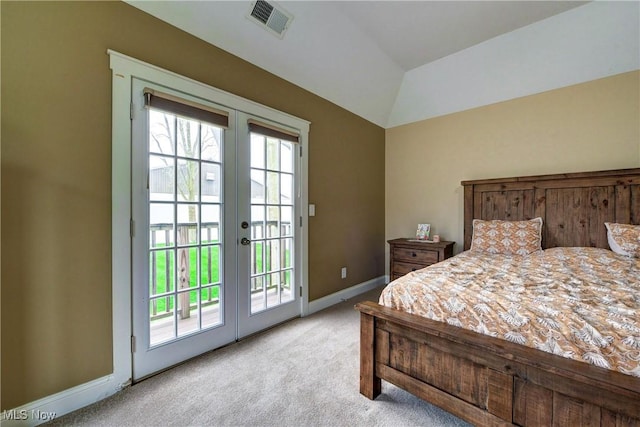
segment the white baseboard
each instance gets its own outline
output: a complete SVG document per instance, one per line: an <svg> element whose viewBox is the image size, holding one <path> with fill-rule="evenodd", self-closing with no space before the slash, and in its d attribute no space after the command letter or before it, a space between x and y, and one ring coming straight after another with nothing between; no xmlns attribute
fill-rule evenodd
<svg viewBox="0 0 640 427"><path fill-rule="evenodd" d="M24 427L35 426L59 417L106 398L125 388L129 384L116 384L116 378L113 374L99 378L13 409L3 411L0 415L0 423L3 427L16 426Z"/></svg>
<svg viewBox="0 0 640 427"><path fill-rule="evenodd" d="M0 415L0 424L4 427L18 426L23 427L36 426L84 407L111 396L130 384L118 384L115 375L111 374L26 404L14 409L2 411ZM381 276L310 302L308 314L314 313L383 285L388 282L388 276Z"/></svg>
<svg viewBox="0 0 640 427"><path fill-rule="evenodd" d="M383 285L388 282L388 276L381 276L337 292L309 302L309 309L307 314L311 314L319 311L358 295Z"/></svg>

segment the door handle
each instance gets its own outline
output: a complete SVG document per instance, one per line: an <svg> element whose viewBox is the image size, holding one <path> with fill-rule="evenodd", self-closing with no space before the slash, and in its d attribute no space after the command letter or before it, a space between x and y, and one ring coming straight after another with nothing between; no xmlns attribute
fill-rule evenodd
<svg viewBox="0 0 640 427"><path fill-rule="evenodd" d="M243 245L250 245L251 241L251 240L245 237L241 239L240 243Z"/></svg>

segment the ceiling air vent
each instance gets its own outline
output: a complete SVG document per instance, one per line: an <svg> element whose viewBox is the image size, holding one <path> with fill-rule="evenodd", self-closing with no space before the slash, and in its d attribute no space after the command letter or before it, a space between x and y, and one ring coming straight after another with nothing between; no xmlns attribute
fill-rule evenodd
<svg viewBox="0 0 640 427"><path fill-rule="evenodd" d="M262 0L258 0L251 4L250 12L248 16L251 20L255 22L273 34L280 38L283 38L284 34L293 18L293 16L278 5Z"/></svg>

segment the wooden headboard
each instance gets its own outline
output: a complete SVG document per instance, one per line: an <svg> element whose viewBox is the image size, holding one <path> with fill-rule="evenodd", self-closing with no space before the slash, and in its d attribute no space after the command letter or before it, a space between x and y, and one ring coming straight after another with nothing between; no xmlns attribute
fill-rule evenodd
<svg viewBox="0 0 640 427"><path fill-rule="evenodd" d="M543 221L542 242L543 248L558 247L586 246L608 248L605 222L640 224L640 168L618 170L492 179L463 181L464 191L464 250L470 249L473 219L483 219L520 220L542 217Z"/></svg>

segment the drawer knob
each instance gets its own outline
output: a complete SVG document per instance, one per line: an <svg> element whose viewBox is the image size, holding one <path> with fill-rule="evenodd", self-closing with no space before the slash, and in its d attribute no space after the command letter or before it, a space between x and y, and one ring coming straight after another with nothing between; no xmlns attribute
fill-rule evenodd
<svg viewBox="0 0 640 427"><path fill-rule="evenodd" d="M412 268L411 272L412 271L416 271L416 268Z"/></svg>
<svg viewBox="0 0 640 427"><path fill-rule="evenodd" d="M416 257L418 255L414 252L412 252L412 257Z"/></svg>

